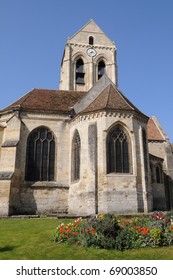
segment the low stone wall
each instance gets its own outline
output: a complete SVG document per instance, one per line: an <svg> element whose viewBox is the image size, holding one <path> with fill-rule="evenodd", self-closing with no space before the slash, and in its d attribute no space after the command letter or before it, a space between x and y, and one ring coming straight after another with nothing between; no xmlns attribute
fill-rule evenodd
<svg viewBox="0 0 173 280"><path fill-rule="evenodd" d="M46 183L45 186L43 181L39 186L39 184L27 185L22 185L20 186L19 195L19 205L15 205L15 213L13 214L38 214L47 215L61 213L67 213L68 209L68 193L69 189L68 186L58 186L54 184L53 185Z"/></svg>

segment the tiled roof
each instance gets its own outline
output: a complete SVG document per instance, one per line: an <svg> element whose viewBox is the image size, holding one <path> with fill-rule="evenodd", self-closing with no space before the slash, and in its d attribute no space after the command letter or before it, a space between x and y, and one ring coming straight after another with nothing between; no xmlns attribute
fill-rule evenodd
<svg viewBox="0 0 173 280"><path fill-rule="evenodd" d="M84 114L102 110L128 112L134 112L148 120L148 117L145 115L134 106L119 90L110 80L106 75L100 79L89 92L85 92L62 90L33 89L15 102L9 106L4 109L0 111L1 113L5 111L18 109L19 108L26 110L49 111L68 113L73 109L74 113L79 114Z"/></svg>
<svg viewBox="0 0 173 280"><path fill-rule="evenodd" d="M165 140L162 135L158 127L152 118L150 118L148 122L147 127L148 140L153 141L163 141Z"/></svg>
<svg viewBox="0 0 173 280"><path fill-rule="evenodd" d="M101 110L106 109L115 110L134 111L141 114L146 117L147 117L132 104L118 89L111 84L109 84L97 97L88 107L83 110L83 113L86 113Z"/></svg>
<svg viewBox="0 0 173 280"><path fill-rule="evenodd" d="M70 108L71 107L80 99L85 95L85 92L70 91L56 90L37 89L33 89L28 93L9 106L2 110L1 112L14 109L17 107L24 108L22 109L53 111L69 112Z"/></svg>

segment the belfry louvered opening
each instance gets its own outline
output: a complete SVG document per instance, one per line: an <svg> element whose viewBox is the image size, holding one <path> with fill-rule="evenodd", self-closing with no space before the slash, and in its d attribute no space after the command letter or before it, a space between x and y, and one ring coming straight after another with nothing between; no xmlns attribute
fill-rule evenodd
<svg viewBox="0 0 173 280"><path fill-rule="evenodd" d="M84 63L82 59L81 58L77 60L76 63L76 84L83 84L85 83L84 78L85 74L84 69Z"/></svg>

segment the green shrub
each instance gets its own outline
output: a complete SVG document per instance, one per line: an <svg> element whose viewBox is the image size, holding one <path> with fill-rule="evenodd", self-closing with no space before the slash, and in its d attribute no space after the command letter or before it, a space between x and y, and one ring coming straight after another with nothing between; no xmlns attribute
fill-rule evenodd
<svg viewBox="0 0 173 280"><path fill-rule="evenodd" d="M100 215L97 217L92 217L87 220L83 225L83 229L84 235L83 234L82 244L84 244L84 246L94 246L99 248L110 249L114 248L115 246L115 239L120 229L117 219L112 215L108 214L106 215ZM92 229L92 235L90 232Z"/></svg>
<svg viewBox="0 0 173 280"><path fill-rule="evenodd" d="M154 228L150 229L150 236L151 238L150 243L151 241L150 245L156 247L161 246L163 242L163 232L161 228Z"/></svg>

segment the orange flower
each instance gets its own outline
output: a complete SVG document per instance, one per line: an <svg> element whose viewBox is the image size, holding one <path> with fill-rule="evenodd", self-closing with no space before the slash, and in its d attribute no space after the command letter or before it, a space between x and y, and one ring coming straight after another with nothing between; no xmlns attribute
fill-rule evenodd
<svg viewBox="0 0 173 280"><path fill-rule="evenodd" d="M173 231L173 225L170 225L169 229L171 230L169 231Z"/></svg>
<svg viewBox="0 0 173 280"><path fill-rule="evenodd" d="M78 235L78 232L72 232L73 237L74 235Z"/></svg>
<svg viewBox="0 0 173 280"><path fill-rule="evenodd" d="M147 234L145 235L149 234L149 232L148 228L139 228L138 231L139 233L144 235Z"/></svg>

